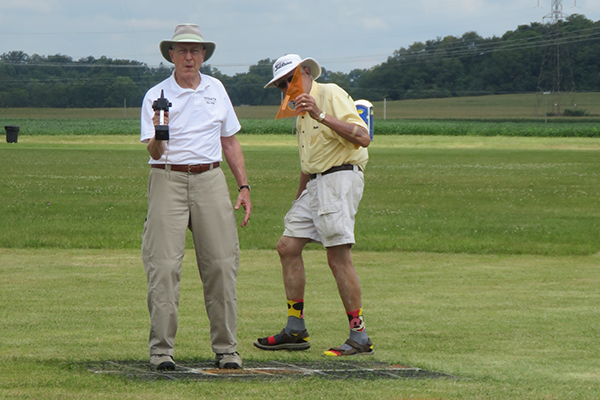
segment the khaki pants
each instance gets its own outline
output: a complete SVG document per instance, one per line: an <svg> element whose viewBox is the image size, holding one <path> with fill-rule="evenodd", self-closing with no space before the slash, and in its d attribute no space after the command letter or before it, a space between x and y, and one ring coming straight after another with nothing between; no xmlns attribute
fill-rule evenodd
<svg viewBox="0 0 600 400"><path fill-rule="evenodd" d="M148 214L142 237L142 256L148 282L148 293L147 300L151 323L149 341L149 354L164 354L173 355L175 337L177 330L177 312L179 301L181 266L184 255L186 231L188 227L192 231L198 267L203 285L205 306L210 323L210 335L213 353L229 353L237 351L236 331L237 327L237 307L236 284L239 262L239 247L235 217L224 175L220 167L197 175L151 168L150 172L148 194Z"/></svg>

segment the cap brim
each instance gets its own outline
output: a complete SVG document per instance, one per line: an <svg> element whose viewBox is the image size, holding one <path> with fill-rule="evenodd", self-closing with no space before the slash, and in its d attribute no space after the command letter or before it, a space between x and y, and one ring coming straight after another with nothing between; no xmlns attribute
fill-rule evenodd
<svg viewBox="0 0 600 400"><path fill-rule="evenodd" d="M275 87L275 81L279 79L279 77L275 78L274 78L264 86L264 90L265 89L269 87Z"/></svg>
<svg viewBox="0 0 600 400"><path fill-rule="evenodd" d="M302 60L301 65L303 67L308 66L310 69L313 80L315 80L319 78L322 72L321 66L319 64L315 59L308 57L306 59Z"/></svg>
<svg viewBox="0 0 600 400"><path fill-rule="evenodd" d="M159 47L162 55L167 62L174 63L171 59L169 51L175 43L199 43L203 45L206 50L206 54L204 58L205 63L213 54L216 48L216 44L212 42L208 42L204 41L205 42L195 41L178 41L166 40L161 42L160 43Z"/></svg>

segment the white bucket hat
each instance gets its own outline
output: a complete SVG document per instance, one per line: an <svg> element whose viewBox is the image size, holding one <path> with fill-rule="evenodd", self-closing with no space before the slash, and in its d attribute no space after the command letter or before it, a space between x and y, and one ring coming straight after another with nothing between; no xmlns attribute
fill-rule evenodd
<svg viewBox="0 0 600 400"><path fill-rule="evenodd" d="M202 36L199 26L195 24L181 24L176 27L172 40L165 40L161 41L159 46L161 53L166 60L172 63L169 51L176 42L185 43L201 43L206 51L204 61L207 61L212 55L215 49L216 43L205 41Z"/></svg>
<svg viewBox="0 0 600 400"><path fill-rule="evenodd" d="M273 79L263 87L265 88L275 86L275 82L288 74L296 68L299 64L303 67L308 66L311 71L311 76L315 81L321 74L321 67L317 61L311 57L302 60L300 56L296 54L288 54L277 59L273 65Z"/></svg>

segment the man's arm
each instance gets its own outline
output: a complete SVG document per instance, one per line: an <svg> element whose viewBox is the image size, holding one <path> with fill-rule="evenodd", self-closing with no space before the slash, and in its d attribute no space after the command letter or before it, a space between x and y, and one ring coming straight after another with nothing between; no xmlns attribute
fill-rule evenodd
<svg viewBox="0 0 600 400"><path fill-rule="evenodd" d="M227 162L236 180L238 188L248 184L246 173L244 157L241 146L235 135L228 137L222 137L221 140L223 151ZM239 193L237 201L234 208L238 210L241 204L245 211L245 216L241 225L242 227L246 226L249 220L252 209L250 194L250 190L247 188L243 188Z"/></svg>
<svg viewBox="0 0 600 400"><path fill-rule="evenodd" d="M147 149L152 159L159 160L165 152L166 148L166 141L161 140L157 140L153 136L149 141L147 145ZM159 111L156 111L152 119L155 126L160 124L159 117ZM168 126L168 112L165 112L164 119L164 124Z"/></svg>
<svg viewBox="0 0 600 400"><path fill-rule="evenodd" d="M356 124L341 121L334 116L327 113L325 117L320 123L324 124L343 138L352 143L362 147L368 147L371 141L369 133L365 128ZM315 99L311 96L305 93L303 93L296 98L296 107L299 112L308 112L312 119L317 120L322 111L316 104Z"/></svg>
<svg viewBox="0 0 600 400"><path fill-rule="evenodd" d="M149 141L147 145L147 149L152 159L157 160L161 158L165 151L166 147L165 141L161 140L157 140L153 136Z"/></svg>
<svg viewBox="0 0 600 400"><path fill-rule="evenodd" d="M310 179L310 177L309 175L304 173L305 172L301 172L298 191L296 197L297 200L306 188L307 184Z"/></svg>

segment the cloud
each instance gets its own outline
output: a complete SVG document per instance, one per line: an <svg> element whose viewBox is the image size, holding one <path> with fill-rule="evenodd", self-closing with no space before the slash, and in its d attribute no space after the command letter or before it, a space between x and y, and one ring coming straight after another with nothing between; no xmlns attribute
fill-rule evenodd
<svg viewBox="0 0 600 400"><path fill-rule="evenodd" d="M22 12L43 13L47 13L51 12L56 5L54 1L49 0L41 2L37 0L17 0L19 1L2 0L0 3L0 15L6 12Z"/></svg>
<svg viewBox="0 0 600 400"><path fill-rule="evenodd" d="M158 48L159 41L172 37L175 26L183 22L194 22L199 24L206 39L217 43L217 50L211 62L225 74L246 72L248 67L265 58L274 59L285 53L293 52L327 61L326 68L338 71L349 71L355 68L368 68L386 60L395 49L449 35L459 36L469 31L475 31L484 37L499 36L524 24L541 21L543 16L548 14L551 0L540 0L540 8L536 8L537 0L384 0L368 2L361 0L306 0L301 3L270 0L251 2L244 0L183 0L167 3L162 0L105 0L101 1L63 0L0 0L0 53L16 50L43 55L64 54L76 59L87 56L131 59L157 66L162 60ZM564 0L564 13L579 13L595 20L600 19L600 0L577 0L577 8L573 8L573 0Z"/></svg>
<svg viewBox="0 0 600 400"><path fill-rule="evenodd" d="M362 23L362 25L365 29L372 30L386 30L388 29L388 25L384 20L380 18L371 17L369 18L363 18L361 19Z"/></svg>

